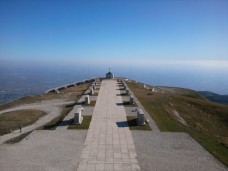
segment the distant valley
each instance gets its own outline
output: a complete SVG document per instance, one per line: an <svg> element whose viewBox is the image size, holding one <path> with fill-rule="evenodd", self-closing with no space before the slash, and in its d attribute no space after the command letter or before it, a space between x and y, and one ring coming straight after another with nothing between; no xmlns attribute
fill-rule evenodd
<svg viewBox="0 0 228 171"><path fill-rule="evenodd" d="M215 102L223 104L228 104L228 95L221 95L208 91L198 91L199 94L203 96L209 100L213 102Z"/></svg>

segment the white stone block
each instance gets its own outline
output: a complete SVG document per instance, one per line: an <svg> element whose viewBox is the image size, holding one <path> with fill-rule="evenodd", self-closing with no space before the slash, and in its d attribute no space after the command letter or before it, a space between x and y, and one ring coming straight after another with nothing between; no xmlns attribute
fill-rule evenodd
<svg viewBox="0 0 228 171"><path fill-rule="evenodd" d="M129 104L134 104L134 99L133 95L130 95Z"/></svg>
<svg viewBox="0 0 228 171"><path fill-rule="evenodd" d="M142 109L138 109L137 112L137 124L140 125L145 125L145 120L144 113Z"/></svg>
<svg viewBox="0 0 228 171"><path fill-rule="evenodd" d="M94 92L93 88L90 88L90 95L93 95L94 93Z"/></svg>
<svg viewBox="0 0 228 171"><path fill-rule="evenodd" d="M82 112L82 108L81 107L77 107L79 108L76 108L74 115L74 122L72 123L77 124L81 124L83 119L81 112Z"/></svg>
<svg viewBox="0 0 228 171"><path fill-rule="evenodd" d="M85 98L85 104L90 104L90 100L89 95L86 95Z"/></svg>
<svg viewBox="0 0 228 171"><path fill-rule="evenodd" d="M55 93L56 92L59 94L60 93L58 89L55 89Z"/></svg>

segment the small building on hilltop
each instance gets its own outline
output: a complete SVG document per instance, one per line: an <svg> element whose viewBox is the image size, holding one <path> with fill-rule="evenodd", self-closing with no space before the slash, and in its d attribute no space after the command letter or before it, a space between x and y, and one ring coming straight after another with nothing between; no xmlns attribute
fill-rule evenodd
<svg viewBox="0 0 228 171"><path fill-rule="evenodd" d="M114 79L114 75L111 71L110 73L110 68L109 67L109 72L107 73L106 74L106 79Z"/></svg>

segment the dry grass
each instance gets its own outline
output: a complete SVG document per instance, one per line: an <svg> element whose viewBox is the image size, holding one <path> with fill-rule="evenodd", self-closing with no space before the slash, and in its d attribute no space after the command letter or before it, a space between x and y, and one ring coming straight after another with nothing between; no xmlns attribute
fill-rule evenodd
<svg viewBox="0 0 228 171"><path fill-rule="evenodd" d="M0 110L3 110L17 106L19 106L25 104L29 104L43 101L44 100L61 99L65 99L69 101L75 100L79 99L77 98L82 95L86 90L89 86L89 84L84 84L77 86L68 88L60 91L60 93L58 94L54 92L53 92L46 94L39 95L33 96L27 96L13 101L5 104L0 105Z"/></svg>
<svg viewBox="0 0 228 171"><path fill-rule="evenodd" d="M79 98L86 90L89 86L89 84L83 84L78 86L72 87L62 90L59 94L55 93L51 93L34 96L28 96L0 106L0 110L2 110L25 104L35 103L36 102L40 102L44 100L59 99L66 99L70 101L73 100L75 101L79 99ZM7 114L1 114L0 117L0 134L10 133L10 130L18 129L18 128L21 122L23 126L25 126L34 123L43 113L43 112L35 110L23 110L19 111L16 111L6 115ZM64 106L62 109L62 113L51 121L40 128L38 129L55 129L69 112L72 109L73 105L67 105L69 106Z"/></svg>
<svg viewBox="0 0 228 171"><path fill-rule="evenodd" d="M95 93L91 96L98 96L99 93Z"/></svg>
<svg viewBox="0 0 228 171"><path fill-rule="evenodd" d="M136 103L130 104L129 101L123 101L122 105L124 105L126 107L138 107L138 105Z"/></svg>
<svg viewBox="0 0 228 171"><path fill-rule="evenodd" d="M11 139L5 142L7 144L14 144L19 142L29 135L32 131L22 134L21 135Z"/></svg>
<svg viewBox="0 0 228 171"><path fill-rule="evenodd" d="M83 119L82 124L78 125L80 124L77 125L75 124L71 124L68 128L69 129L88 129L92 118L92 116L83 116Z"/></svg>
<svg viewBox="0 0 228 171"><path fill-rule="evenodd" d="M96 102L95 100L91 101L90 100L90 104L82 104L85 106L95 106Z"/></svg>
<svg viewBox="0 0 228 171"><path fill-rule="evenodd" d="M167 87L167 89L173 89L175 93L171 94L151 93L151 91L144 89L141 85L131 82L126 82L130 88L157 124L161 131L173 131L177 132L179 131L188 133L205 148L223 163L228 166L228 144L227 140L228 134L228 106L216 103L210 102L198 94L194 91L185 89L173 88ZM186 121L189 127L181 124L172 112L173 108L177 110L182 118Z"/></svg>
<svg viewBox="0 0 228 171"><path fill-rule="evenodd" d="M45 112L37 110L19 110L17 111L9 112L1 114L0 117L0 135L6 134L11 132L11 130L15 130L19 128L20 124L24 127L28 125L30 125L37 121L38 119L46 114Z"/></svg>
<svg viewBox="0 0 228 171"><path fill-rule="evenodd" d="M139 125L141 126L137 125L137 120L135 116L127 116L127 120L128 124L130 130L150 130L148 131L152 130L148 123L147 123L144 125Z"/></svg>

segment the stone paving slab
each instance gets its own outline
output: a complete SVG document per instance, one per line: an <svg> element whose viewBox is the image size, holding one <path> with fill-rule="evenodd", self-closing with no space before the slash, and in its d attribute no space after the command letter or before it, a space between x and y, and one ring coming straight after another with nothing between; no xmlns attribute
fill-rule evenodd
<svg viewBox="0 0 228 171"><path fill-rule="evenodd" d="M20 142L15 144L4 144L0 146L0 171L75 171L77 168L77 164L80 158L81 151L82 151L85 138L87 130L68 130L62 131L50 130L36 130Z"/></svg>
<svg viewBox="0 0 228 171"><path fill-rule="evenodd" d="M122 102L121 96L116 96L121 92L117 88L117 82L114 80L103 80L99 93L93 115L84 145L85 146L82 152L78 166L78 171L105 170L117 170L121 171L134 170L140 170L140 167L138 163L137 156L133 139L130 131L128 127L122 123L126 123L126 114L125 110L123 106L117 104Z"/></svg>
<svg viewBox="0 0 228 171"><path fill-rule="evenodd" d="M152 131L132 131L132 134L138 156L138 160L143 171L149 171L153 170L160 171L176 171L176 170L180 171L184 170L185 171L194 171L192 170L201 171L227 171L227 168L223 165L216 159L198 143L186 133L168 132L160 132L160 133Z"/></svg>
<svg viewBox="0 0 228 171"><path fill-rule="evenodd" d="M138 107L124 107L125 109L125 113L126 111L127 116L133 116L137 117L137 115L136 108Z"/></svg>

